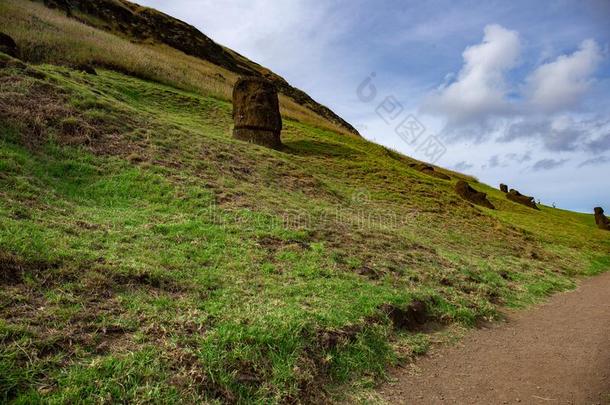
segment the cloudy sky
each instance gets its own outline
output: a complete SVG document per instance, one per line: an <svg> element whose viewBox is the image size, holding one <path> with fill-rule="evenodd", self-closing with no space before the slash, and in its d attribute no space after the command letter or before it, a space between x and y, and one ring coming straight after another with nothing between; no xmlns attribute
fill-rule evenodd
<svg viewBox="0 0 610 405"><path fill-rule="evenodd" d="M610 0L496 1L295 0L135 0L191 23L215 40L270 68L355 125L365 137L415 157L477 176L480 180L493 185L503 182L550 205L586 212L598 205L610 207Z"/></svg>

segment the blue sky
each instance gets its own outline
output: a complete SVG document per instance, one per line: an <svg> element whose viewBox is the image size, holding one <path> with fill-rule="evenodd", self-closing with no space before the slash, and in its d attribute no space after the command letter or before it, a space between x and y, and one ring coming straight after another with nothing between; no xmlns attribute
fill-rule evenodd
<svg viewBox="0 0 610 405"><path fill-rule="evenodd" d="M550 205L586 212L599 205L610 209L610 18L610 0L570 1L464 1L266 0L139 0L140 4L154 7L194 25L215 40L270 68L355 125L365 137L415 157L477 176L480 180L493 185L503 182ZM444 154L431 156L421 147L430 138L443 145ZM404 131L403 122L417 124Z"/></svg>

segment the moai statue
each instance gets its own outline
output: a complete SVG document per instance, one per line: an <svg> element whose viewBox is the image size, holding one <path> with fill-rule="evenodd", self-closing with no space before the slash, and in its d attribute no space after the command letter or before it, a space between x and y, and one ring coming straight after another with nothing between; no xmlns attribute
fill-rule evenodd
<svg viewBox="0 0 610 405"><path fill-rule="evenodd" d="M604 214L604 209L600 207L596 207L595 209L594 207L595 219L596 223L599 229L606 230L610 230L610 221Z"/></svg>
<svg viewBox="0 0 610 405"><path fill-rule="evenodd" d="M282 147L280 136L282 128L282 121L279 108L278 94L274 84L264 78L252 77L239 78L234 87L233 94L233 107L234 129L233 134L234 138L241 140L276 149Z"/></svg>

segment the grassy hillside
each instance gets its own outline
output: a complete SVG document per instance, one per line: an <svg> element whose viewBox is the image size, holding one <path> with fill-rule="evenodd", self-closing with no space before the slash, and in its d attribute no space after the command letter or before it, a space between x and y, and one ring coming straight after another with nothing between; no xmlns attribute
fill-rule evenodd
<svg viewBox="0 0 610 405"><path fill-rule="evenodd" d="M525 306L552 292L572 287L578 275L593 275L610 268L610 235L596 228L592 216L543 207L538 212L511 202L499 191L453 172L451 182L430 177L407 166L413 160L357 137L339 133L285 116L284 149L277 152L231 139L231 104L212 89L184 87L168 79L151 81L100 68L97 77L56 65L28 65L1 55L0 70L0 402L28 403L155 402L324 402L371 385L389 365L425 351L431 342L457 325L471 327L480 320L497 318L500 306ZM458 178L468 179L475 188L487 192L497 211L473 206L457 197L452 188Z"/></svg>

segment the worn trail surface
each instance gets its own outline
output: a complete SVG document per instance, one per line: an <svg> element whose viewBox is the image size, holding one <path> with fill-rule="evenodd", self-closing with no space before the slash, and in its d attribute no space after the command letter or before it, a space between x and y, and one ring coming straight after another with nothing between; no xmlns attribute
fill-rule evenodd
<svg viewBox="0 0 610 405"><path fill-rule="evenodd" d="M577 290L552 296L546 303L529 310L509 313L507 321L474 331L454 346L441 348L422 358L408 368L394 371L396 380L381 387L381 396L391 403L409 404L610 404L610 272L583 282Z"/></svg>

